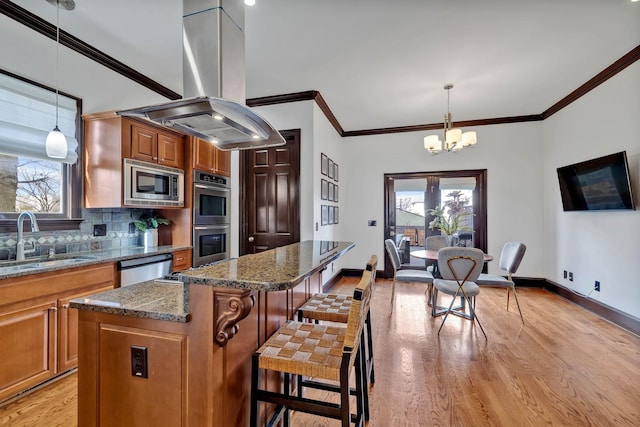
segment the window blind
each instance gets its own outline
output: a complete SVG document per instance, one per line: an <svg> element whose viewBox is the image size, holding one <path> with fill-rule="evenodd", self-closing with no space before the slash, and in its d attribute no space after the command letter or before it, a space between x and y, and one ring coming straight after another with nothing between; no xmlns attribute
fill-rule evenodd
<svg viewBox="0 0 640 427"><path fill-rule="evenodd" d="M78 157L77 152L78 145L75 135L75 125L77 113L76 101L63 95L59 95L59 111L58 126L67 139L67 156L63 159L52 159L47 156L45 145L47 134L54 128L56 119L56 97L55 93L4 74L0 74L0 153L72 164L76 162Z"/></svg>

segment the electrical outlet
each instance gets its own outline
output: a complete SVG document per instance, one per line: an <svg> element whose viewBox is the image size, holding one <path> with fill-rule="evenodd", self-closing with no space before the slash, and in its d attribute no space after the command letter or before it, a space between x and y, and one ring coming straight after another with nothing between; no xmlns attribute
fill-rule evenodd
<svg viewBox="0 0 640 427"><path fill-rule="evenodd" d="M377 226L377 221L375 220L368 220L368 226L372 226L373 227Z"/></svg>
<svg viewBox="0 0 640 427"><path fill-rule="evenodd" d="M569 274L569 281L571 281L572 283L573 279L573 273L571 272L567 273Z"/></svg>
<svg viewBox="0 0 640 427"><path fill-rule="evenodd" d="M600 292L600 283L599 281L595 281L594 288L595 291Z"/></svg>
<svg viewBox="0 0 640 427"><path fill-rule="evenodd" d="M567 270L564 270L564 279L567 279L568 275L568 274Z"/></svg>
<svg viewBox="0 0 640 427"><path fill-rule="evenodd" d="M106 224L96 224L94 225L93 226L93 235L97 237L102 236L106 236Z"/></svg>
<svg viewBox="0 0 640 427"><path fill-rule="evenodd" d="M131 368L132 376L143 378L148 378L148 367L147 348L139 346L131 346Z"/></svg>

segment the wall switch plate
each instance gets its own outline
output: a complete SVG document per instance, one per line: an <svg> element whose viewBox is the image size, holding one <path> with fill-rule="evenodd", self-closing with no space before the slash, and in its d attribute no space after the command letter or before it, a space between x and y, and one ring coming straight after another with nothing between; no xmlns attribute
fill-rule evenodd
<svg viewBox="0 0 640 427"><path fill-rule="evenodd" d="M377 221L375 220L368 220L368 226L372 226L373 227L377 226Z"/></svg>
<svg viewBox="0 0 640 427"><path fill-rule="evenodd" d="M94 225L93 226L93 236L99 237L100 236L106 236L106 224L96 224Z"/></svg>
<svg viewBox="0 0 640 427"><path fill-rule="evenodd" d="M139 346L131 346L131 364L132 376L143 378L148 378L148 367L147 348Z"/></svg>

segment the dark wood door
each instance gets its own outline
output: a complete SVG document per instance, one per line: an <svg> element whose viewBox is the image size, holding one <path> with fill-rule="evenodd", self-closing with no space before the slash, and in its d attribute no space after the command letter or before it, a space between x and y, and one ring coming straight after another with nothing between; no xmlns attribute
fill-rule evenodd
<svg viewBox="0 0 640 427"><path fill-rule="evenodd" d="M265 149L248 150L244 152L242 168L244 181L244 198L245 198L241 236L240 253L245 254L255 253L297 242L300 238L299 222L299 199L300 151L300 130L280 131L286 141L286 145Z"/></svg>

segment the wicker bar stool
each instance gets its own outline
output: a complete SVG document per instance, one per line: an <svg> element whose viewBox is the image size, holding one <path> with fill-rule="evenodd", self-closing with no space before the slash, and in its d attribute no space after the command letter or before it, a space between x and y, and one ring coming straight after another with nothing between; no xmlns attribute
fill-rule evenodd
<svg viewBox="0 0 640 427"><path fill-rule="evenodd" d="M314 295L303 305L298 310L298 321L302 321L305 319L316 321L328 321L340 323L347 323L352 298L351 295L323 293L319 293ZM366 321L365 325L367 344L365 357L367 364L367 382L366 387L368 390L368 385L375 383L375 376L373 354L373 341L370 311L366 313ZM378 259L376 255L372 255L366 266L366 271L371 272L371 280L373 285L375 279Z"/></svg>
<svg viewBox="0 0 640 427"><path fill-rule="evenodd" d="M268 421L268 425L274 425L282 418L285 427L289 425L289 409L340 420L343 427L350 426L352 421L357 426L363 426L365 421L364 406L364 397L367 392L364 388L365 362L361 352L364 325L370 302L371 290L371 272L365 271L354 291L346 325L319 324L290 321L273 334L254 354L252 358L251 411L250 418L252 427L258 427L259 401L277 404L275 415ZM337 383L340 396L339 404L301 397L291 394L290 383L292 375L311 377ZM261 370L277 371L284 374L284 389L280 393L258 388ZM349 378L355 371L356 414L351 414L350 398L351 390Z"/></svg>

